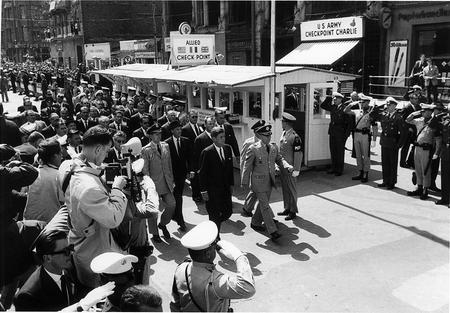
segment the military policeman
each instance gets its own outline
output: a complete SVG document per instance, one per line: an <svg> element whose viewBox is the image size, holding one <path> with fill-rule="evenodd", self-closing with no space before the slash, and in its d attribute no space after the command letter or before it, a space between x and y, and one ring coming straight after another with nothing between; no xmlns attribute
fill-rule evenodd
<svg viewBox="0 0 450 313"><path fill-rule="evenodd" d="M240 157L240 170L242 173L247 150L251 145L259 140L257 133L254 131L258 128L265 125L265 120L258 120L251 128L254 132L254 136L249 138L244 141ZM253 216L252 212L254 208L257 199L254 192L250 190L245 199L242 214L244 216L249 217Z"/></svg>
<svg viewBox="0 0 450 313"><path fill-rule="evenodd" d="M344 97L341 93L333 92L332 97L328 96L326 100L322 102L320 106L321 108L330 112L331 119L328 132L329 136L329 143L331 158L331 169L326 173L331 174L335 174L335 176L341 176L344 168L344 161L345 143L351 132L351 121L346 113L344 113L345 106L342 101Z"/></svg>
<svg viewBox="0 0 450 313"><path fill-rule="evenodd" d="M270 196L272 189L275 185L275 162L280 168L285 167L290 173L293 172L293 167L288 163L284 159L279 152L275 143L270 143L271 135L271 125L260 126L256 131L260 139L248 148L241 175L241 185L246 186L251 185L251 188L255 193L258 200L258 204L255 213L252 218L251 223L252 230L263 231L267 230L272 240L278 239L281 235L278 233L277 228L273 219L274 215L269 203ZM264 220L265 227L261 224Z"/></svg>
<svg viewBox="0 0 450 313"><path fill-rule="evenodd" d="M377 185L379 187L386 187L390 190L394 189L397 181L398 159L399 149L403 144L405 136L405 129L403 120L401 114L396 109L398 102L392 97L387 97L385 101L387 108L381 112L381 107L376 107L371 111L370 116L374 121L380 121L382 130L380 138L382 165L382 170L383 182Z"/></svg>
<svg viewBox="0 0 450 313"><path fill-rule="evenodd" d="M435 202L438 205L449 205L450 183L450 105L448 105L446 115L442 116L441 125L441 134L442 132L441 141L441 199Z"/></svg>
<svg viewBox="0 0 450 313"><path fill-rule="evenodd" d="M255 283L251 267L247 258L240 250L231 243L224 240L216 242L218 234L218 230L216 224L210 221L204 221L189 231L186 235L181 238L181 244L188 249L190 256L192 260L187 260L179 265L175 272L172 290L172 299L170 303L170 308L172 312L185 312L189 311L214 312L225 312L230 311L230 299L243 299L251 297L255 294ZM237 274L226 274L219 271L215 268L214 261L216 255L216 251L235 262L237 270Z"/></svg>
<svg viewBox="0 0 450 313"><path fill-rule="evenodd" d="M283 132L280 141L280 153L287 163L289 163L293 168L293 172L290 173L282 167L280 168L281 174L282 191L283 195L284 210L277 215L287 215L285 220L293 220L298 212L297 201L298 196L296 187L297 177L299 175L303 157L302 142L300 137L293 128L296 118L292 115L286 112L282 113L282 122Z"/></svg>
<svg viewBox="0 0 450 313"><path fill-rule="evenodd" d="M354 143L357 166L359 171L359 175L352 177L352 180L360 180L364 183L368 181L368 175L370 168L370 141L372 120L369 113L369 105L372 98L364 95L365 94L359 94L360 101L360 108L358 103L352 102L345 107L345 113L355 116L356 122L354 132ZM376 138L374 136L371 140L375 142ZM357 109L353 109L357 105Z"/></svg>
<svg viewBox="0 0 450 313"><path fill-rule="evenodd" d="M416 190L408 192L408 196L420 196L420 200L426 200L428 197L428 192L431 182L431 159L437 159L440 152L440 140L436 136L436 124L430 122L435 105L425 104L421 103L422 110L411 113L406 119L407 123L415 125L417 130L417 136L415 142L413 143L415 147L414 160L415 173L417 178L417 184L418 186ZM436 148L433 155L433 147L436 143Z"/></svg>

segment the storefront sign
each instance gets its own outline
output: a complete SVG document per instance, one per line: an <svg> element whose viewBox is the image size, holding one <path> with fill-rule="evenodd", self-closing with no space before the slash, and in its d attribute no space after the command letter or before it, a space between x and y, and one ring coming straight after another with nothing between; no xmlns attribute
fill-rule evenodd
<svg viewBox="0 0 450 313"><path fill-rule="evenodd" d="M171 43L172 47L171 60L173 65L194 65L207 64L209 61L214 60L215 52L215 35L181 35L171 34Z"/></svg>
<svg viewBox="0 0 450 313"><path fill-rule="evenodd" d="M398 19L402 19L408 21L415 19L427 19L443 17L450 17L450 9L440 8L432 11L420 10L422 11L413 11L409 13L399 13L398 15Z"/></svg>
<svg viewBox="0 0 450 313"><path fill-rule="evenodd" d="M405 86L406 64L406 59L408 47L408 40L401 40L399 41L390 41L389 50L390 51L389 56L389 72L388 85L393 86L397 86L401 87Z"/></svg>
<svg viewBox="0 0 450 313"><path fill-rule="evenodd" d="M135 52L135 58L155 58L155 52L149 52L146 51L142 52Z"/></svg>
<svg viewBox="0 0 450 313"><path fill-rule="evenodd" d="M103 60L109 60L111 56L110 45L110 43L97 43L93 44L86 44L84 45L85 53L85 59L88 60L100 59Z"/></svg>
<svg viewBox="0 0 450 313"><path fill-rule="evenodd" d="M362 17L345 17L343 18L337 18L331 19L310 21L301 23L301 41L339 40L346 39L363 38L363 21Z"/></svg>

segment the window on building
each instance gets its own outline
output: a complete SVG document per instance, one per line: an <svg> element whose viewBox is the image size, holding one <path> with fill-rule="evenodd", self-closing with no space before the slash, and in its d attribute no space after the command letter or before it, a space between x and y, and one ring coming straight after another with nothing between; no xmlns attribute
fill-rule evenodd
<svg viewBox="0 0 450 313"><path fill-rule="evenodd" d="M233 113L236 114L242 115L243 113L243 102L242 93L240 92L234 92L233 95Z"/></svg>
<svg viewBox="0 0 450 313"><path fill-rule="evenodd" d="M208 19L209 17L208 25L218 25L218 20L220 16L220 1L208 1Z"/></svg>
<svg viewBox="0 0 450 313"><path fill-rule="evenodd" d="M209 109L213 109L215 106L215 90L212 88L208 88L207 90L208 94L207 101L207 108Z"/></svg>
<svg viewBox="0 0 450 313"><path fill-rule="evenodd" d="M261 104L261 93L255 92L250 92L249 95L249 117L260 118L261 118L262 107Z"/></svg>
<svg viewBox="0 0 450 313"><path fill-rule="evenodd" d="M192 89L192 101L191 106L193 107L200 108L201 106L201 91L200 87L196 86L193 86Z"/></svg>
<svg viewBox="0 0 450 313"><path fill-rule="evenodd" d="M291 110L301 112L305 112L306 100L306 85L302 84L300 85L285 85L285 102L284 100L285 106L285 110Z"/></svg>
<svg viewBox="0 0 450 313"><path fill-rule="evenodd" d="M250 20L249 18L251 9L251 2L249 1L229 1L229 15L228 13L230 23L237 23L244 22Z"/></svg>
<svg viewBox="0 0 450 313"><path fill-rule="evenodd" d="M219 107L226 107L227 109L227 111L230 107L230 93L228 92L220 92L219 95Z"/></svg>

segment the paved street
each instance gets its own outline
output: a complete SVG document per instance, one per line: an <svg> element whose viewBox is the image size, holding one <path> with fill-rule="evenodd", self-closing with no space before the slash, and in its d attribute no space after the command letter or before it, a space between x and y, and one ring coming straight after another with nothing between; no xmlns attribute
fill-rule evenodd
<svg viewBox="0 0 450 313"><path fill-rule="evenodd" d="M242 217L240 213L246 192L236 187L233 200L234 214L223 226L221 237L234 243L247 254L255 275L257 292L253 298L232 302L232 307L237 311L378 312L449 312L449 245L450 229L449 208L442 206L436 206L433 201L437 199L435 193L427 202L406 196L406 191L412 189L411 170L400 168L397 188L392 191L375 187L381 178L380 149L378 144L373 150L372 167L367 184L356 183L349 178L356 174L354 159L346 151L346 163L344 175L340 177L331 176L322 171L311 170L301 173L298 183L300 194L298 202L301 218L287 222L278 217L282 238L275 244L267 236L250 229L250 218ZM169 310L170 295L175 267L187 256L187 250L182 247L179 240L182 234L178 232L174 222L167 226L174 235L169 243L156 244L154 255L148 260L150 279L157 287L163 298L163 307L165 311ZM190 190L186 187L184 201L184 214L189 228L208 218L204 205L198 206L189 198ZM282 210L280 188L272 193L271 206L276 213ZM22 97L10 94L11 103L4 103L6 111L13 113ZM234 264L217 256L219 270L235 270ZM352 147L349 140L346 147ZM439 175L436 183L440 186Z"/></svg>

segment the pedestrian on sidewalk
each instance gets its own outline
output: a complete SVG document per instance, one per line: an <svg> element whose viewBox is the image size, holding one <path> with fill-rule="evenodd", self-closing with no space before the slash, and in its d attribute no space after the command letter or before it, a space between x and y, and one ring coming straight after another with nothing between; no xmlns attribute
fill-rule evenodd
<svg viewBox="0 0 450 313"><path fill-rule="evenodd" d="M9 102L9 100L7 92L9 87L8 85L8 81L3 71L1 71L0 74L0 89L2 97L2 102Z"/></svg>

